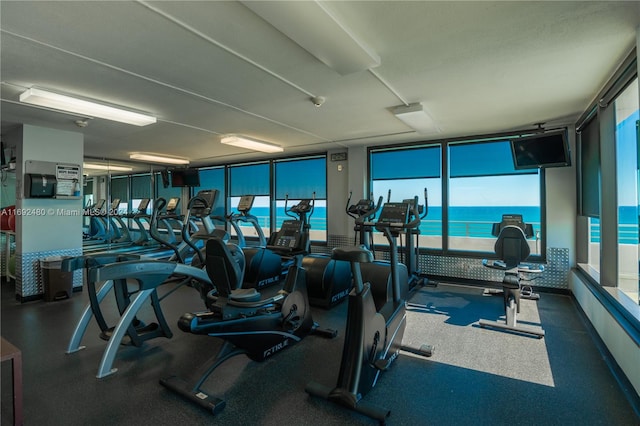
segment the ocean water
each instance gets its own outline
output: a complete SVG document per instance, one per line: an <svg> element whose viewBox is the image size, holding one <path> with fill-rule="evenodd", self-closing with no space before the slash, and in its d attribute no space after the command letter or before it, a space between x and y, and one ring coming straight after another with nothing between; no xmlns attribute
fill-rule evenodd
<svg viewBox="0 0 640 426"><path fill-rule="evenodd" d="M535 206L464 206L449 208L448 214L449 218L449 235L454 237L493 238L491 232L493 223L500 222L503 214L521 214L525 223L531 223L534 229L534 234L540 231L540 208ZM619 220L621 225L619 231L619 241L624 244L638 244L638 208L634 206L624 206L619 209ZM442 207L430 207L427 217L423 219L420 228L422 235L442 235ZM326 230L326 207L316 207L311 218L311 226L313 230ZM259 219L260 224L264 227L268 227L269 207L254 207L250 212ZM284 208L278 208L276 213L277 219L277 228L279 228L282 221L290 218L284 214ZM592 228L592 242L599 242L599 227L596 223ZM345 214L337 220L353 220Z"/></svg>
<svg viewBox="0 0 640 426"><path fill-rule="evenodd" d="M502 214L522 214L524 221L533 225L535 229L539 229L540 211L539 207L486 207L453 207L449 209L450 235L455 236L484 237L491 237L492 224L501 221ZM423 235L441 235L442 207L433 207L429 209L427 217L421 223L420 230ZM326 230L326 207L316 207L311 218L311 227L315 230ZM250 212L257 217L262 226L268 225L269 207L254 207ZM277 208L277 228L282 221L289 218L284 213L284 208ZM339 220L352 221L345 213Z"/></svg>

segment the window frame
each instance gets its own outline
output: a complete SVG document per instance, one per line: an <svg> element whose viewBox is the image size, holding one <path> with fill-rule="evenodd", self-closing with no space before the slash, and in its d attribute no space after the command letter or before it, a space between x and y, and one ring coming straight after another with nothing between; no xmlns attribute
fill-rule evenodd
<svg viewBox="0 0 640 426"><path fill-rule="evenodd" d="M430 254L474 258L490 258L496 255L493 251L469 251L449 248L449 211L450 205L449 194L450 184L449 145L458 144L484 143L504 141L513 138L529 135L536 130L516 132L508 132L474 136L414 142L402 144L381 145L367 148L367 192L371 193L373 184L372 167L372 153L393 150L406 150L441 145L441 159L442 163L440 168L442 189L442 207L441 228L442 248L419 247L419 254ZM539 168L538 172L540 183L540 221L541 243L539 255L531 255L529 259L534 262L546 262L547 255L546 251L547 230L546 219L546 181L544 168ZM527 174L526 170L517 174ZM498 174L494 176L502 176L505 174ZM388 246L380 245L380 248Z"/></svg>
<svg viewBox="0 0 640 426"><path fill-rule="evenodd" d="M277 164L287 163L320 159L324 160L324 198L319 198L316 196L315 200L323 200L325 203L324 230L315 230L311 225L310 241L319 245L326 245L328 238L329 221L328 212L328 207L329 201L327 196L328 192L327 153L322 154L310 155L274 159L271 163L271 171L273 183L271 198L274 208L272 211L273 218L272 222L272 228L278 229L277 217L278 201L284 201L284 198L278 198L278 178L276 170ZM324 231L324 239L314 239L312 235ZM293 201L299 201L301 198L290 198L289 207Z"/></svg>

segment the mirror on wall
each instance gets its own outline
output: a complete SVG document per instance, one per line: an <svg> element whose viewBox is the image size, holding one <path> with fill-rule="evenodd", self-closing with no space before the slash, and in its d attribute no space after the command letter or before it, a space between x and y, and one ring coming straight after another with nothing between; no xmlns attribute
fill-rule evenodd
<svg viewBox="0 0 640 426"><path fill-rule="evenodd" d="M83 166L83 202L84 210L82 230L83 236L83 251L87 253L122 248L133 245L142 246L152 244L148 231L154 193L153 188L153 166L144 164L104 159L85 158Z"/></svg>

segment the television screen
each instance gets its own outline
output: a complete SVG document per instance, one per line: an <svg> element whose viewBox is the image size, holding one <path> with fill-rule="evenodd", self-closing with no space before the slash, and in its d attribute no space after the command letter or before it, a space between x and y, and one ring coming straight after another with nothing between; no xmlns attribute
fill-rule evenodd
<svg viewBox="0 0 640 426"><path fill-rule="evenodd" d="M185 169L173 169L171 172L171 187L195 187L200 186L199 173L199 169L187 168Z"/></svg>
<svg viewBox="0 0 640 426"><path fill-rule="evenodd" d="M557 167L571 166L569 147L566 130L562 130L514 139L510 140L514 163L515 170L538 168Z"/></svg>

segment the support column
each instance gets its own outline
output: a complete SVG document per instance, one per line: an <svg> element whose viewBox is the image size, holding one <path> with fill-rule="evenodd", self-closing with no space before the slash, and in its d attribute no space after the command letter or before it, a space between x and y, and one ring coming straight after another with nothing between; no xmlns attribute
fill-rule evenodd
<svg viewBox="0 0 640 426"><path fill-rule="evenodd" d="M82 254L82 197L54 198L25 198L25 173L30 172L29 167L33 164L46 164L51 166L55 173L57 164L71 164L82 165L84 155L83 150L84 134L28 125L25 125L6 136L17 147L16 188L16 209L21 213L16 215L16 296L21 302L40 298L44 291L40 269L40 260L46 257L66 255L74 256ZM81 270L74 275L74 287L82 286ZM82 178L82 169L80 169L80 186Z"/></svg>

